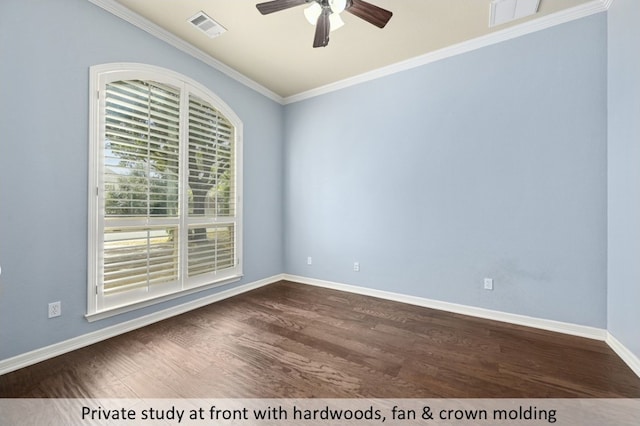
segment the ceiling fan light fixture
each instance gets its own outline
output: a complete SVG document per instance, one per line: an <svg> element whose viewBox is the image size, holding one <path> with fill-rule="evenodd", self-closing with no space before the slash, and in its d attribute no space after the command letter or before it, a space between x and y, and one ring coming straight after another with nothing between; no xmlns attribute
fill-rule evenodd
<svg viewBox="0 0 640 426"><path fill-rule="evenodd" d="M339 14L345 10L347 6L347 0L329 0L329 4L333 13L335 14Z"/></svg>
<svg viewBox="0 0 640 426"><path fill-rule="evenodd" d="M304 9L304 13L305 17L310 24L315 25L316 25L318 19L321 13L322 9L320 5L318 3L314 2L312 5Z"/></svg>
<svg viewBox="0 0 640 426"><path fill-rule="evenodd" d="M364 0L271 0L256 4L256 7L262 15L266 15L299 6L312 4L304 8L304 14L309 23L315 26L315 32L313 46L314 48L327 46L329 42L329 32L342 27L344 23L339 14L345 11L379 28L384 28L393 15L391 11L379 7Z"/></svg>
<svg viewBox="0 0 640 426"><path fill-rule="evenodd" d="M305 17L310 24L316 26L319 17L322 12L322 8L319 3L315 2L312 5L304 9L304 13ZM339 15L339 14L334 11L329 17L330 23L330 30L331 32L338 29L344 25L344 22ZM334 0L337 2L344 1L342 0ZM346 6L346 0L344 2Z"/></svg>
<svg viewBox="0 0 640 426"><path fill-rule="evenodd" d="M340 28L344 25L344 21L341 18L339 14L333 13L330 17L330 22L331 28L330 26L330 31L336 30Z"/></svg>

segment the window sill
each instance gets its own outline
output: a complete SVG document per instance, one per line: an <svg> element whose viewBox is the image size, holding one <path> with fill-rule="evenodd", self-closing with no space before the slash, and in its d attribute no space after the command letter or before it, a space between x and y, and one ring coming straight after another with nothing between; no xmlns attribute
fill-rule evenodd
<svg viewBox="0 0 640 426"><path fill-rule="evenodd" d="M238 275L216 282L163 295L162 295L130 304L112 307L96 312L86 314L85 317L88 322L93 322L140 309L191 294L217 287L233 283L239 281L242 277L242 275Z"/></svg>

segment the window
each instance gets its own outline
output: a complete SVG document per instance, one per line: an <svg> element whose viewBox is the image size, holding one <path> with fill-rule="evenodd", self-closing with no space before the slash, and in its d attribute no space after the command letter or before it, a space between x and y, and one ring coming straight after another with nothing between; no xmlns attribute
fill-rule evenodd
<svg viewBox="0 0 640 426"><path fill-rule="evenodd" d="M241 275L241 223L240 186L242 124L235 114L209 90L185 77L167 70L138 64L110 64L91 67L91 128L89 200L89 273L88 318L92 320L238 279Z"/></svg>

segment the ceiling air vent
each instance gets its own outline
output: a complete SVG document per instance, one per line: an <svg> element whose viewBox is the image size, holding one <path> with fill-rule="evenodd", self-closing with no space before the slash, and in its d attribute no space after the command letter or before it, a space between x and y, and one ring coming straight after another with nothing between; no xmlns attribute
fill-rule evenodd
<svg viewBox="0 0 640 426"><path fill-rule="evenodd" d="M489 26L491 27L499 25L537 13L540 4L540 0L492 0L490 7L490 21Z"/></svg>
<svg viewBox="0 0 640 426"><path fill-rule="evenodd" d="M204 13L205 12L201 11L199 13L189 19L188 21L211 38L214 38L222 34L227 31L224 27Z"/></svg>

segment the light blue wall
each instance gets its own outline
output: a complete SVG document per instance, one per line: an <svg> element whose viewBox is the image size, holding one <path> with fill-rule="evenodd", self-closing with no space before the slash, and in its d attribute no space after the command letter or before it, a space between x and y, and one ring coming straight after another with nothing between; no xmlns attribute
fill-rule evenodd
<svg viewBox="0 0 640 426"><path fill-rule="evenodd" d="M205 84L229 104L244 122L244 284L283 272L509 312L609 329L639 356L637 332L640 269L632 255L640 250L640 200L635 159L640 153L638 62L637 52L639 5L631 0L616 0L609 14L609 149L607 153L607 16L601 14L292 105L283 107L84 0L5 0L0 3L0 266L0 360L216 292L209 291L92 324L86 322L86 272L88 100L88 68L94 64L118 61L135 61L167 67ZM46 319L46 304L61 299L64 316L53 320ZM493 293L480 289L484 276L496 279ZM607 223L609 232L608 313L607 317ZM609 217L607 222L607 164L609 168ZM361 262L361 272L352 272L352 262ZM306 265L306 256L313 256L313 266Z"/></svg>
<svg viewBox="0 0 640 426"><path fill-rule="evenodd" d="M88 79L90 65L118 61L139 62L162 66L183 74L207 86L230 106L244 122L244 278L241 283L252 282L283 271L282 238L282 166L283 114L281 106L170 46L84 0L1 0L0 5L0 266L0 360L212 293L219 290L207 291L132 313L90 324L82 317L86 313L87 237ZM62 301L63 316L47 320L47 302Z"/></svg>
<svg viewBox="0 0 640 426"><path fill-rule="evenodd" d="M608 302L608 328L613 335L640 359L640 52L640 3L636 0L615 0L608 13L609 108L608 135Z"/></svg>
<svg viewBox="0 0 640 426"><path fill-rule="evenodd" d="M606 14L597 15L295 104L286 107L285 263L288 273L445 301L596 327L606 328L606 171L607 104ZM481 289L483 277L495 278L495 291ZM360 261L361 272L352 272L353 261ZM313 266L306 265L307 256L313 256Z"/></svg>

